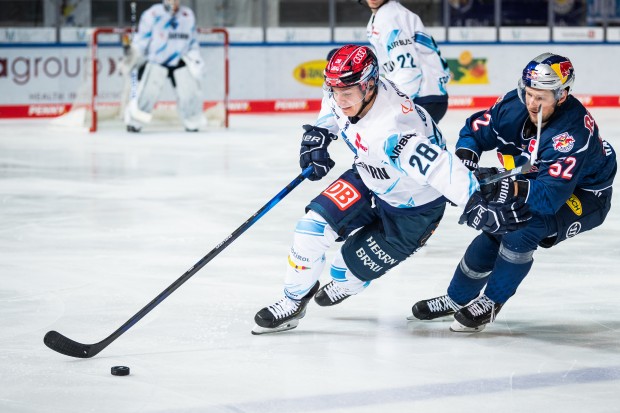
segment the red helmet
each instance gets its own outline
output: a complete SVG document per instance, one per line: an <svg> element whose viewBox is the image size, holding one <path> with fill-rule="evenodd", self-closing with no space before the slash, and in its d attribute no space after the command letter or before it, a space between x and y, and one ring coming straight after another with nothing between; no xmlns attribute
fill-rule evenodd
<svg viewBox="0 0 620 413"><path fill-rule="evenodd" d="M368 46L346 45L337 50L330 59L324 71L325 85L327 88L338 87L346 87L360 84L365 91L368 82L372 79L376 86L379 76L378 62L374 53Z"/></svg>

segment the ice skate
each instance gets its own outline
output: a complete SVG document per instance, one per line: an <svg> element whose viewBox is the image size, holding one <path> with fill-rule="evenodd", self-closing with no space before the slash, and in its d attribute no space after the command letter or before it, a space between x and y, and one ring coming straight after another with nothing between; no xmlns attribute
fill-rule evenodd
<svg viewBox="0 0 620 413"><path fill-rule="evenodd" d="M260 310L255 316L256 325L252 331L252 334L257 335L284 331L296 328L299 323L299 319L304 318L306 308L309 301L319 289L320 283L317 281L316 283L306 296L299 300L293 300L287 297L283 298L274 304Z"/></svg>
<svg viewBox="0 0 620 413"><path fill-rule="evenodd" d="M453 301L448 295L444 295L430 299L417 302L412 308L412 316L407 317L407 320L431 320L442 317L448 316L454 314L462 308L462 306Z"/></svg>
<svg viewBox="0 0 620 413"><path fill-rule="evenodd" d="M338 284L333 281L331 281L318 290L314 297L315 302L320 306L330 306L338 304L346 299L351 296L341 288Z"/></svg>
<svg viewBox="0 0 620 413"><path fill-rule="evenodd" d="M454 316L455 320L450 327L450 330L454 332L479 332L483 330L487 324L492 323L502 307L502 304L498 304L491 300L486 295L482 295L458 311Z"/></svg>

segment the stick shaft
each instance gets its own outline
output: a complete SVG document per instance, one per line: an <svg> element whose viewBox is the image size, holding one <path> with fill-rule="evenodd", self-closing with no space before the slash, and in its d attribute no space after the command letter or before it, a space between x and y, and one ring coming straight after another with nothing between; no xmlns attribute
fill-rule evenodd
<svg viewBox="0 0 620 413"><path fill-rule="evenodd" d="M55 331L48 332L44 338L44 342L50 349L69 356L81 358L89 358L96 355L134 325L176 290L248 229L312 173L312 167L308 167L297 177L225 239L150 302L109 336L100 342L93 344L81 344L70 339Z"/></svg>

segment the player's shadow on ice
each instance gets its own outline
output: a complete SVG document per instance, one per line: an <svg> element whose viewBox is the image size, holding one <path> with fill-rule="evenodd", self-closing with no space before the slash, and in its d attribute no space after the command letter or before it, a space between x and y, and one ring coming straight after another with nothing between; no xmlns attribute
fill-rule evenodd
<svg viewBox="0 0 620 413"><path fill-rule="evenodd" d="M485 341L495 341L499 338L528 341L538 341L560 346L576 347L608 352L616 354L620 352L620 320L597 320L595 324L590 320L551 322L542 320L538 321L500 320L488 326L480 333L454 333L449 330L449 325L453 321L453 317L446 317L441 320L425 321L407 321L407 328L412 336L423 338L428 337L464 338L468 340Z"/></svg>

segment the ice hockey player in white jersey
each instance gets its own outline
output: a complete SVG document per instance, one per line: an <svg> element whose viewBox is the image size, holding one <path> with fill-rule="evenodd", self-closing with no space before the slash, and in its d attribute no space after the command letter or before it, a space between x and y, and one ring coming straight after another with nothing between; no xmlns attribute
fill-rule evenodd
<svg viewBox="0 0 620 413"><path fill-rule="evenodd" d="M370 8L372 15L367 26L367 37L375 52L379 62L381 75L396 84L399 89L410 97L418 105L424 107L437 124L446 113L448 105L448 95L446 86L450 78L450 73L446 62L441 56L439 48L431 35L426 30L420 17L394 0L359 0L360 3L365 4Z"/></svg>
<svg viewBox="0 0 620 413"><path fill-rule="evenodd" d="M336 51L325 68L325 93L320 114L314 126L305 125L300 154L300 168L313 167L309 180L318 180L325 176L334 165L326 147L340 136L354 154L354 165L331 184L307 206L305 215L298 221L289 255L284 288L284 298L258 312L255 317L254 335L287 330L296 327L312 296L319 306L331 306L363 291L371 282L402 262L423 246L441 221L448 200L465 210L460 220L475 228L495 233L502 233L521 227L530 216L523 204L488 204L480 195L477 178L447 149L444 137L426 111L393 86L392 82L379 80L377 58L369 47L348 45ZM331 264L330 272L332 280L321 288L318 280L325 263L325 252L338 241L345 241Z"/></svg>
<svg viewBox="0 0 620 413"><path fill-rule="evenodd" d="M180 0L163 0L161 4L154 4L141 15L138 30L132 42L130 50L124 61L126 73L137 69L138 82L132 89L130 101L124 113L127 130L131 132L139 132L143 125L151 122L152 112L167 78L171 81L177 96L177 110L187 131L197 131L206 123L202 109L203 103L201 81L204 65L196 35L195 15L190 8L180 5Z"/></svg>

